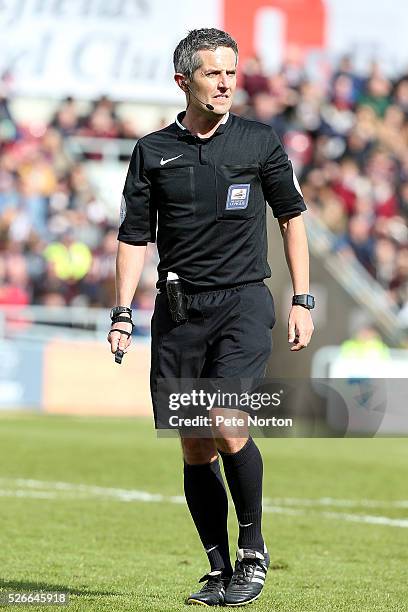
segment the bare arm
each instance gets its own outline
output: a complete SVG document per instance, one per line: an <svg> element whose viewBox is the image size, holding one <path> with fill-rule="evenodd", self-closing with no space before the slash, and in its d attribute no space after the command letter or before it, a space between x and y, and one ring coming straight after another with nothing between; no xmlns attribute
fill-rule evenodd
<svg viewBox="0 0 408 612"><path fill-rule="evenodd" d="M126 306L130 307L133 298L142 273L147 245L132 245L119 241L116 260L116 306Z"/></svg>
<svg viewBox="0 0 408 612"><path fill-rule="evenodd" d="M278 220L283 239L285 255L292 281L294 294L300 294L309 293L309 256L307 240L304 224L301 214L291 217L280 217ZM288 327L288 341L292 343L291 351L296 351L306 347L309 343L314 329L310 311L301 306L292 306L289 316Z"/></svg>
<svg viewBox="0 0 408 612"><path fill-rule="evenodd" d="M132 245L119 241L116 259L116 305L130 307L142 273L146 250L146 245ZM108 341L111 345L111 352L115 353L117 349L123 350L127 349L131 342L131 338L123 334L114 333L114 329L121 329L131 332L131 325L123 322L114 324L111 327L112 331L108 335Z"/></svg>
<svg viewBox="0 0 408 612"><path fill-rule="evenodd" d="M309 292L309 257L307 239L303 219L301 214L290 218L281 216L278 220L283 239L285 255L292 281L294 294L301 294Z"/></svg>

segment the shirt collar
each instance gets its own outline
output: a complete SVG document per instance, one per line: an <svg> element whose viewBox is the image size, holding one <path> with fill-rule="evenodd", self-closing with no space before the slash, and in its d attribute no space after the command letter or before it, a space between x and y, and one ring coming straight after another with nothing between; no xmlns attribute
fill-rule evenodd
<svg viewBox="0 0 408 612"><path fill-rule="evenodd" d="M184 136L191 136L191 134L187 128L181 123L185 116L186 112L187 111L183 111L178 114L175 120L175 123L178 130L179 135ZM230 118L230 114L228 111L224 116L223 120L217 129L213 136L223 133L225 130Z"/></svg>

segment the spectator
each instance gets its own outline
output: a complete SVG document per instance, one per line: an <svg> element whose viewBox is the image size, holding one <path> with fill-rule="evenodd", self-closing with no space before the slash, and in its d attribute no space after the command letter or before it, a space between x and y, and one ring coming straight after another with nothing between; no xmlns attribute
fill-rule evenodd
<svg viewBox="0 0 408 612"><path fill-rule="evenodd" d="M375 276L378 282L386 289L390 288L392 280L396 277L396 259L397 251L393 242L386 238L380 238L374 245Z"/></svg>
<svg viewBox="0 0 408 612"><path fill-rule="evenodd" d="M29 304L31 299L30 282L27 271L26 260L22 254L11 254L0 259L0 305L5 305L24 306Z"/></svg>
<svg viewBox="0 0 408 612"><path fill-rule="evenodd" d="M76 133L80 124L80 117L76 101L72 98L68 97L63 102L56 112L51 121L50 126L60 133L62 137L70 136Z"/></svg>
<svg viewBox="0 0 408 612"><path fill-rule="evenodd" d="M48 245L44 251L44 257L53 267L56 276L63 281L77 281L85 277L91 267L92 259L92 255L88 247L83 243L75 240L74 232L70 229L63 233L60 241L54 242Z"/></svg>
<svg viewBox="0 0 408 612"><path fill-rule="evenodd" d="M1 149L1 143L13 142L17 138L18 132L17 127L9 107L6 84L3 79L0 82L0 151Z"/></svg>
<svg viewBox="0 0 408 612"><path fill-rule="evenodd" d="M374 75L368 80L365 91L360 95L357 101L359 105L363 105L371 107L379 117L383 117L387 109L391 102L391 91L392 87L390 81L381 75Z"/></svg>
<svg viewBox="0 0 408 612"><path fill-rule="evenodd" d="M346 251L350 248L358 260L369 272L373 272L374 255L375 243L371 234L371 227L365 218L360 216L354 216L349 220L348 233L338 242L337 249L341 251Z"/></svg>
<svg viewBox="0 0 408 612"><path fill-rule="evenodd" d="M257 56L252 58L248 59L243 68L243 88L248 94L251 100L256 93L269 93L269 85L267 76L263 69L261 61Z"/></svg>
<svg viewBox="0 0 408 612"><path fill-rule="evenodd" d="M364 86L364 79L358 76L354 69L351 57L352 56L346 55L340 59L339 65L336 71L334 72L330 86L331 90L333 87L333 83L337 80L339 76L345 76L351 80L352 84L352 98L353 104L357 99Z"/></svg>
<svg viewBox="0 0 408 612"><path fill-rule="evenodd" d="M283 108L279 101L270 94L266 92L258 92L253 95L252 102L252 115L253 119L272 126L281 138L282 138L287 128L286 122L282 114Z"/></svg>
<svg viewBox="0 0 408 612"><path fill-rule="evenodd" d="M394 103L400 108L401 108L405 115L408 115L408 78L404 78L397 83L394 90L393 97Z"/></svg>

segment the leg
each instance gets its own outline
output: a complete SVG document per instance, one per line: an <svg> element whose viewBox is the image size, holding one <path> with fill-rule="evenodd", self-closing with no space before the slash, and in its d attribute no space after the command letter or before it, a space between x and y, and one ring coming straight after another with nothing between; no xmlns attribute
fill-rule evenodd
<svg viewBox="0 0 408 612"><path fill-rule="evenodd" d="M232 575L232 570L229 551L227 524L228 508L228 500L219 464L217 450L213 438L195 438L181 437L184 462L184 489L187 503L201 540L208 557L212 571L222 569L224 575Z"/></svg>
<svg viewBox="0 0 408 612"><path fill-rule="evenodd" d="M270 561L263 539L261 531L262 505L262 485L263 465L261 455L252 438L248 438L242 445L242 439L230 438L217 439L217 444L223 460L224 469L234 503L239 524L239 531L237 559L233 576L225 592L224 603L228 605L241 605L253 601L259 597L263 587Z"/></svg>
<svg viewBox="0 0 408 612"><path fill-rule="evenodd" d="M240 526L237 557L233 576L225 591L224 604L233 606L246 604L258 598L262 591L270 561L261 533L263 464L259 450L248 433L245 420L229 430L222 425L213 435L223 460L225 473L234 503ZM231 385L231 378L263 378L266 364L271 348L270 332L274 322L273 302L266 286L259 286L243 288L235 294L233 301L225 300L225 318L220 325L217 343L213 347L211 366L207 374L209 378L226 379L227 387ZM240 414L228 408L229 416L241 417Z"/></svg>
<svg viewBox="0 0 408 612"><path fill-rule="evenodd" d="M227 392L230 379L252 378L257 379L263 378L266 366L271 350L271 330L275 321L273 300L266 286L262 284L242 288L233 295L234 302L226 319L221 324L218 343L213 347L213 357L208 374L209 378L225 379ZM263 462L258 448L252 438L248 436L248 430L245 418L247 414L241 411L218 408L212 411L215 415L219 412L225 417L234 417L242 418L244 426L226 427L223 423L214 434L223 461L225 474L235 507L239 524L239 548L249 548L260 553L264 553L264 542L261 531Z"/></svg>
<svg viewBox="0 0 408 612"><path fill-rule="evenodd" d="M237 439L217 439L217 443L223 462L225 474L234 504L239 524L238 548L247 548L264 553L264 542L261 531L262 511L262 492L263 464L260 452L253 439L250 436L247 440Z"/></svg>
<svg viewBox="0 0 408 612"><path fill-rule="evenodd" d="M262 505L262 488L263 466L262 457L255 443L248 433L248 428L246 424L240 427L228 427L224 424L213 430L215 441L223 461L225 474L234 504L239 525L238 548L248 548L264 552L264 543L261 531ZM224 418L233 418L240 419L245 423L246 413L237 410L215 409L210 412L214 415L222 414Z"/></svg>
<svg viewBox="0 0 408 612"><path fill-rule="evenodd" d="M229 554L227 524L228 500L220 469L217 449L211 437L209 439L184 437L180 431L184 463L184 489L188 506L199 535L207 554L212 569L223 569L226 574L233 574ZM199 308L189 310L190 321L178 327L171 319L165 295L159 294L156 299L155 311L152 321L152 340L151 389L156 425L160 419L160 397L158 393L158 379L197 379L201 374L205 362L207 329L201 319Z"/></svg>

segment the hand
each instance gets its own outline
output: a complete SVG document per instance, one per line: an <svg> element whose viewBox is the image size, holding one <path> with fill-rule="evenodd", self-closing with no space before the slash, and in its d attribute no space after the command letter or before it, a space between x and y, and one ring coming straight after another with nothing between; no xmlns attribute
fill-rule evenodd
<svg viewBox="0 0 408 612"><path fill-rule="evenodd" d="M308 346L310 342L314 329L314 327L310 311L302 306L298 305L294 305L291 309L288 322L288 341L293 344L290 350L293 351L298 351Z"/></svg>
<svg viewBox="0 0 408 612"><path fill-rule="evenodd" d="M120 329L125 331L132 332L132 323L119 322L111 325L111 329L108 334L107 339L111 346L111 352L114 354L118 348L124 352L126 352L131 343L131 337L124 334L120 334L117 330Z"/></svg>

